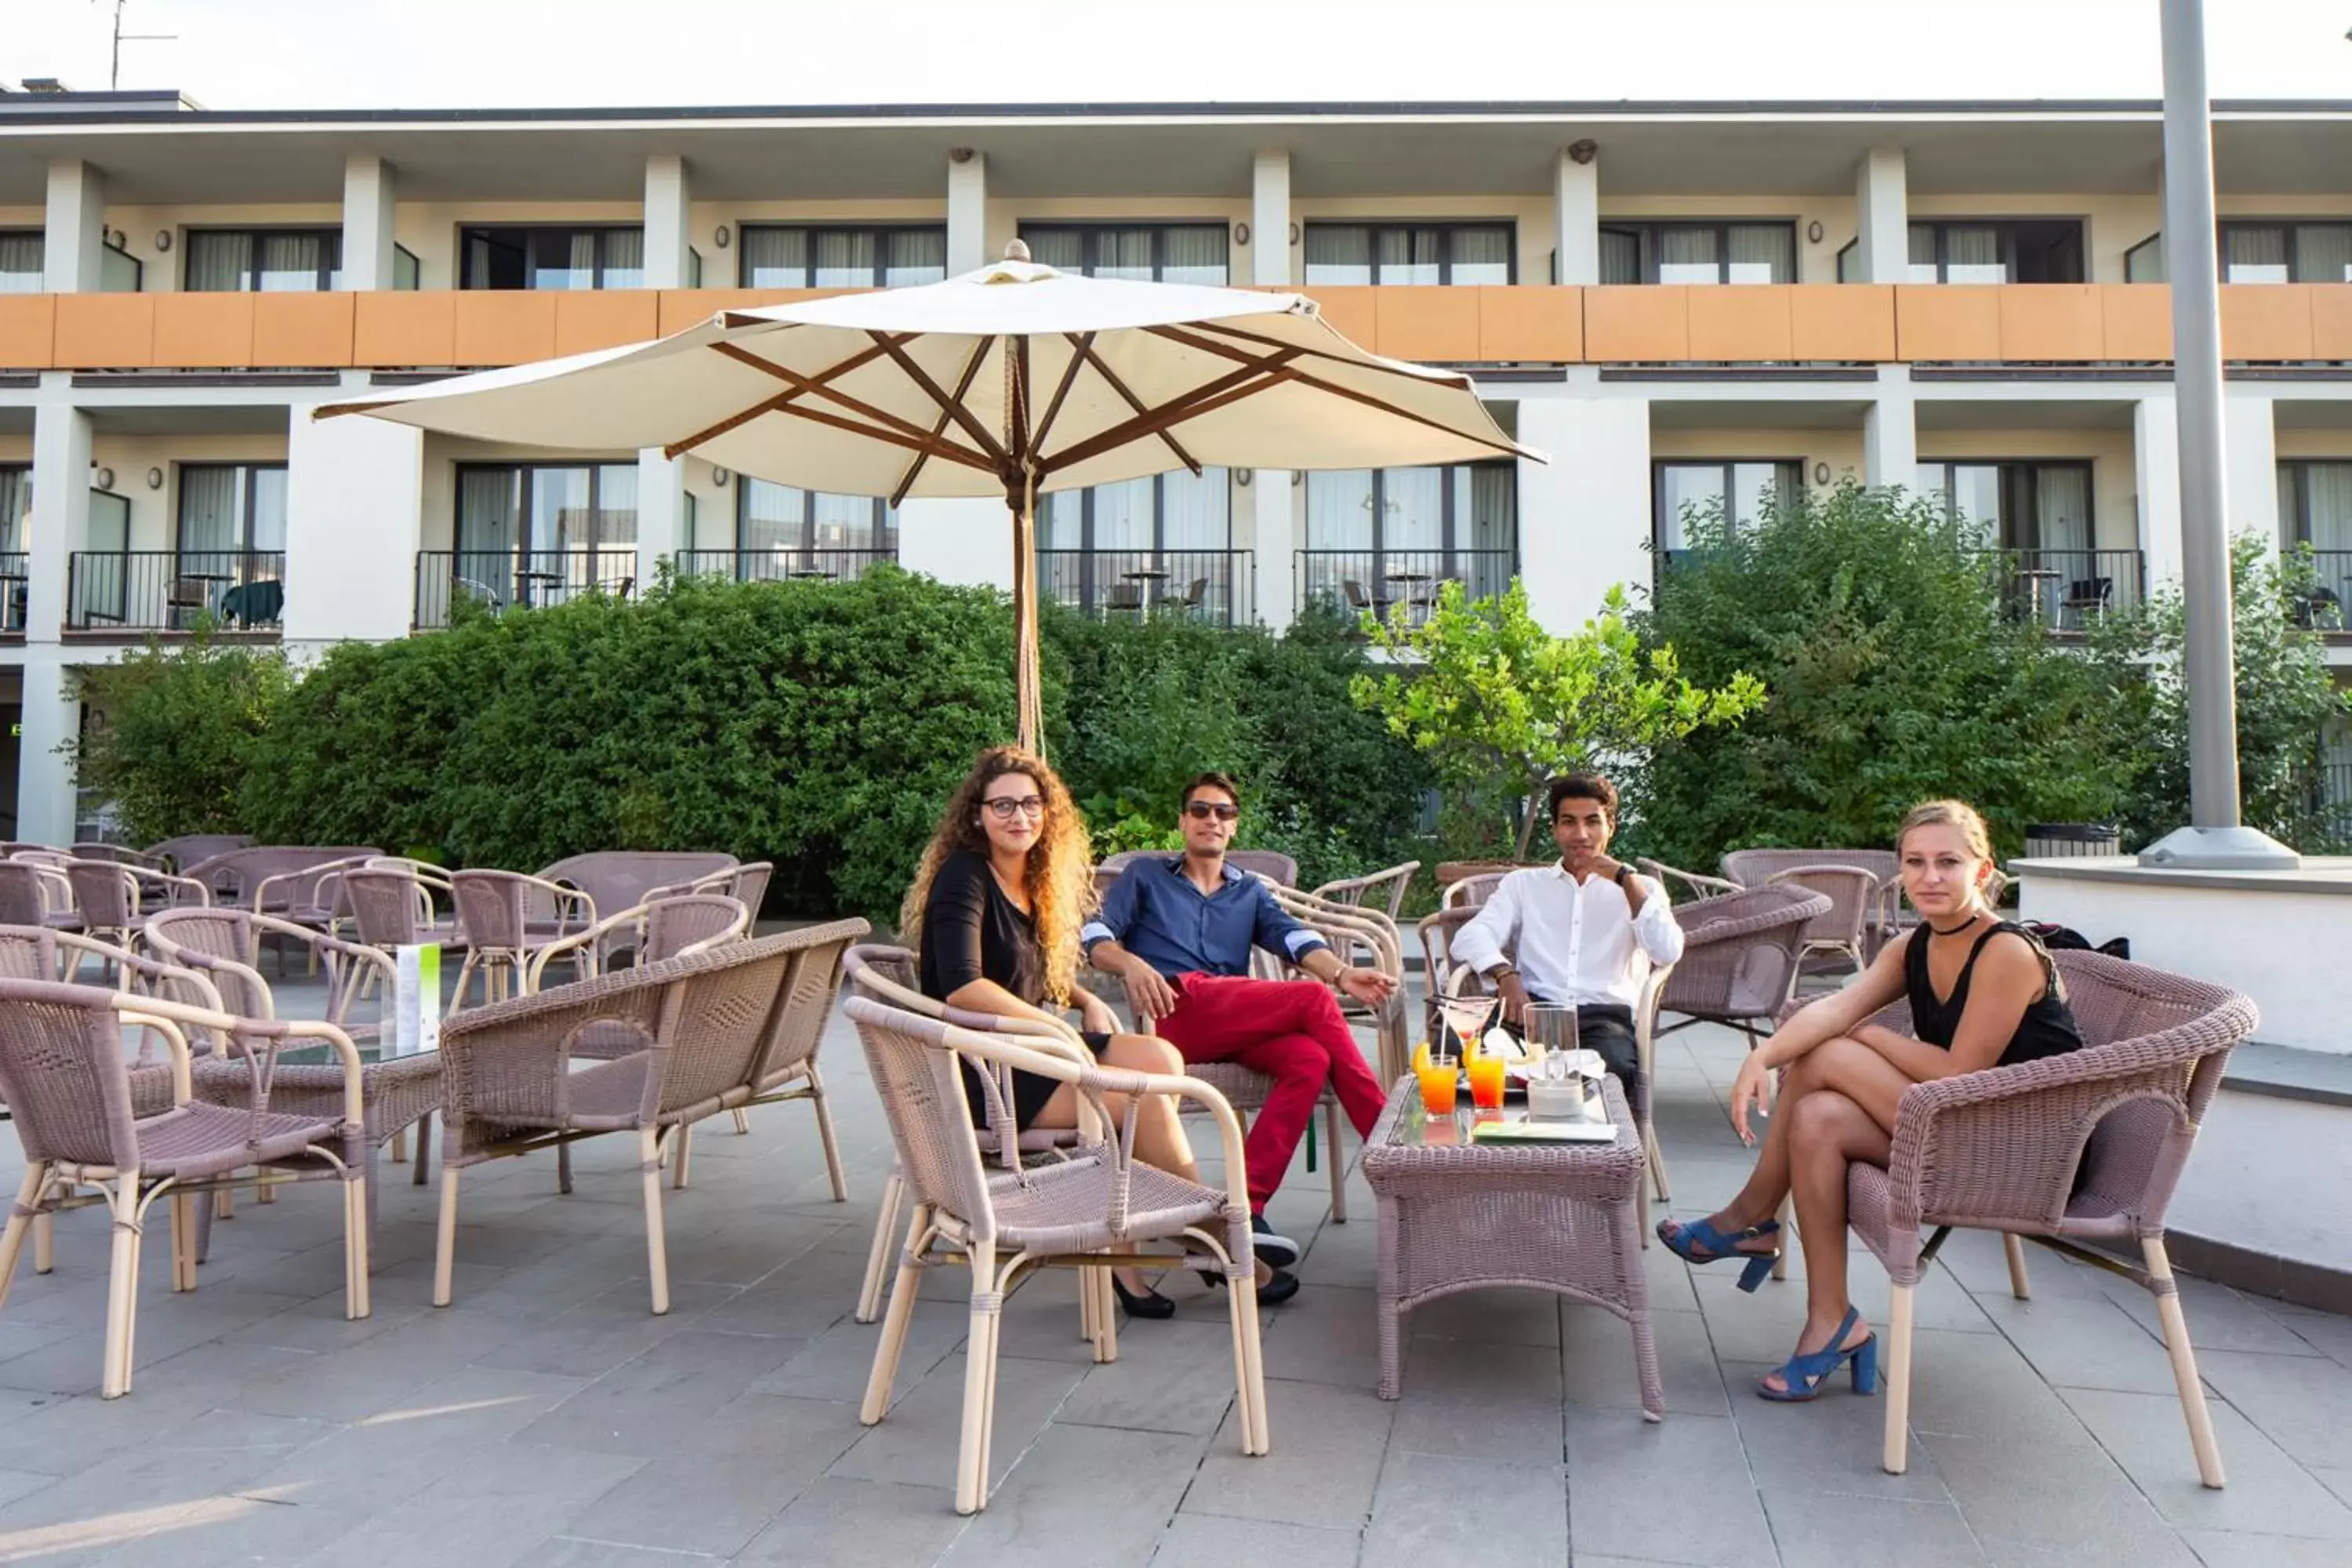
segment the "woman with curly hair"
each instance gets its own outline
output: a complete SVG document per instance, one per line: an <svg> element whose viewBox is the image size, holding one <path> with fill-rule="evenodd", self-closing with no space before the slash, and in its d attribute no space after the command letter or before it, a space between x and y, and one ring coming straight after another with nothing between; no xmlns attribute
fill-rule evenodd
<svg viewBox="0 0 2352 1568"><path fill-rule="evenodd" d="M1108 1005L1076 984L1080 927L1094 900L1090 847L1083 821L1060 778L1035 753L1007 745L984 752L952 795L902 906L901 930L917 937L923 994L956 1007L996 1016L1059 1021L1047 1007L1076 1007L1086 1044L1097 1058L1114 1068L1177 1077L1186 1070L1175 1047L1155 1038L1122 1033ZM1173 1174L1197 1181L1198 1171L1172 1099L1150 1095L1137 1109L1136 1157ZM1021 1127L1067 1128L1077 1125L1076 1087L1017 1069L1012 1076L1012 1112ZM1150 1288L1135 1269L1120 1269L1113 1279L1131 1317L1172 1316L1175 1303ZM966 1094L976 1126L985 1123L987 1101L974 1068L964 1063ZM1126 1116L1125 1095L1106 1094L1105 1104L1115 1124Z"/></svg>

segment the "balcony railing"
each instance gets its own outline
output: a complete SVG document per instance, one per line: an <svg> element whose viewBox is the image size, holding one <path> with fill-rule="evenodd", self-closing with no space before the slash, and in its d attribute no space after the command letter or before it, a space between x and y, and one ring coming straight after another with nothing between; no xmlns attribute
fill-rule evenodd
<svg viewBox="0 0 2352 1568"><path fill-rule="evenodd" d="M1245 550L1167 551L1044 550L1037 552L1044 596L1092 616L1181 613L1223 626L1246 625L1254 619L1254 552Z"/></svg>
<svg viewBox="0 0 2352 1568"><path fill-rule="evenodd" d="M462 599L495 615L509 608L548 607L595 591L625 598L635 590L638 558L634 546L616 546L595 550L546 551L419 551L415 560L414 625L419 630L446 627L453 602Z"/></svg>
<svg viewBox="0 0 2352 1568"><path fill-rule="evenodd" d="M28 585L28 553L25 552L0 552L0 637L23 637L26 628Z"/></svg>
<svg viewBox="0 0 2352 1568"><path fill-rule="evenodd" d="M895 550L820 549L816 550L758 549L680 551L673 558L678 576L751 582L797 580L816 581L845 581L858 578L876 565L897 560Z"/></svg>
<svg viewBox="0 0 2352 1568"><path fill-rule="evenodd" d="M275 631L279 627L284 605L284 552L167 551L160 552L77 552L68 556L67 629L86 633L186 631L206 615L230 630Z"/></svg>
<svg viewBox="0 0 2352 1568"><path fill-rule="evenodd" d="M2317 580L2296 610L2295 620L2309 629L2333 632L2352 631L2352 551L2313 551L2312 559Z"/></svg>
<svg viewBox="0 0 2352 1568"><path fill-rule="evenodd" d="M2079 633L2106 613L2137 608L2144 597L2143 556L2138 550L2038 549L1993 552L2005 596L2014 614L2037 619L2054 632Z"/></svg>
<svg viewBox="0 0 2352 1568"><path fill-rule="evenodd" d="M1307 550L1296 553L1297 603L1303 607L1319 605L1347 613L1371 609L1386 616L1391 605L1402 605L1412 625L1424 622L1445 581L1462 582L1468 599L1496 597L1507 590L1517 565L1516 551L1366 550L1356 551Z"/></svg>

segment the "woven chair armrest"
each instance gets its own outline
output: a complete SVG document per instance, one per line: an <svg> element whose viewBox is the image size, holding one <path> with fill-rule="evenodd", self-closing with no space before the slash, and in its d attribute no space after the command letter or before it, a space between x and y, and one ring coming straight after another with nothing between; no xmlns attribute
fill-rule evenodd
<svg viewBox="0 0 2352 1568"><path fill-rule="evenodd" d="M1773 930L1806 924L1832 908L1832 901L1824 895L1814 894L1812 898L1775 910L1738 918L1711 919L1685 933L1686 953L1696 948L1732 942Z"/></svg>
<svg viewBox="0 0 2352 1568"><path fill-rule="evenodd" d="M593 897L586 890L530 874L516 872L508 874L530 889L552 900L559 928L572 918L580 918L583 928L595 925L599 920ZM563 910L567 903L576 906L576 914L567 915Z"/></svg>
<svg viewBox="0 0 2352 1568"><path fill-rule="evenodd" d="M159 884L166 908L211 907L213 900L212 889L198 879L159 870L139 869L133 875L134 884L143 884L140 889L142 895Z"/></svg>
<svg viewBox="0 0 2352 1568"><path fill-rule="evenodd" d="M645 902L602 918L580 931L562 935L537 950L526 968L522 988L525 994L539 991L544 972L551 963L584 945L589 949L588 972L593 976L597 971L603 939L626 927L641 932L646 912Z"/></svg>

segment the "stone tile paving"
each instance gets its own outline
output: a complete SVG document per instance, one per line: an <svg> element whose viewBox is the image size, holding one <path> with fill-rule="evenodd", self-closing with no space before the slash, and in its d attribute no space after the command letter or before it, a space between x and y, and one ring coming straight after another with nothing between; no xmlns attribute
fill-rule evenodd
<svg viewBox="0 0 2352 1568"><path fill-rule="evenodd" d="M21 1274L0 1323L0 1562L64 1564L459 1563L472 1568L683 1568L688 1564L2330 1564L2352 1561L2352 1323L2189 1281L2184 1293L2231 1477L2226 1492L2200 1489L2147 1302L2125 1283L2036 1254L2032 1301L2013 1302L1996 1243L1958 1237L1921 1294L1912 1471L1897 1479L1878 1468L1881 1405L1836 1389L1809 1407L1760 1403L1750 1384L1793 1344L1803 1271L1752 1298L1654 1247L1648 1255L1670 1415L1643 1423L1623 1326L1595 1310L1502 1292L1440 1302L1414 1316L1402 1402L1374 1398L1375 1204L1359 1181L1349 1225L1328 1225L1324 1178L1295 1170L1273 1217L1310 1247L1299 1300L1266 1315L1274 1453L1245 1460L1232 1433L1231 1366L1219 1302L1189 1275L1163 1282L1181 1309L1174 1323L1129 1325L1118 1363L1095 1367L1077 1340L1070 1279L1042 1277L1007 1305L990 1510L966 1521L950 1505L964 1363L958 1278L940 1273L918 1306L891 1418L866 1429L856 1414L875 1331L848 1320L888 1150L852 1037L836 1019L825 1050L855 1198L834 1205L803 1108L767 1108L746 1138L713 1122L698 1141L695 1185L668 1205L674 1311L649 1316L633 1143L580 1145L576 1194L561 1198L546 1159L468 1173L456 1305L428 1306L434 1194L386 1167L372 1320L342 1321L335 1209L323 1188L298 1189L221 1225L195 1295L170 1296L165 1247L146 1248L134 1394L111 1405L96 1398L107 1238L98 1210L62 1218L53 1276ZM1690 1029L1665 1043L1658 1116L1680 1213L1705 1212L1745 1173L1719 1102L1742 1046L1730 1032ZM1865 1259L1854 1277L1864 1309L1884 1309L1885 1279Z"/></svg>

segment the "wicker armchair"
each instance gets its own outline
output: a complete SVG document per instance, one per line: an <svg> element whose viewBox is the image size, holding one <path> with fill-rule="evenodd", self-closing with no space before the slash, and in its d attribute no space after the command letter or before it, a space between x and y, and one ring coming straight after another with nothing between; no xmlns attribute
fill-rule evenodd
<svg viewBox="0 0 2352 1568"><path fill-rule="evenodd" d="M472 977L479 973L486 1003L530 990L530 963L541 949L598 924L593 897L579 889L522 874L500 870L460 870L449 878L457 921L467 935L467 947L452 999L452 1011L464 1006ZM579 978L594 973L594 948L572 948Z"/></svg>
<svg viewBox="0 0 2352 1568"><path fill-rule="evenodd" d="M147 1210L160 1196L170 1195L173 1289L189 1291L195 1285L194 1199L237 1180L236 1173L258 1165L262 1182L330 1178L342 1183L347 1319L370 1313L359 1059L350 1037L325 1022L264 1022L161 999L39 981L0 978L0 1090L11 1107L27 1167L0 1242L0 1305L4 1303L26 1233L37 1217L86 1203L105 1202L112 1214L112 1255L104 1339L101 1397L117 1398L130 1392L141 1232ZM241 1108L212 1105L192 1099L188 1029L209 1030L247 1063L257 1082L289 1041L323 1041L340 1058L345 1091L332 1115L303 1115L271 1110L258 1091ZM125 1023L139 1023L162 1035L170 1051L173 1088L169 1109L139 1116L121 1045ZM100 1195L85 1198L73 1189L96 1186Z"/></svg>
<svg viewBox="0 0 2352 1568"><path fill-rule="evenodd" d="M79 931L84 928L83 917L74 906L70 883L60 868L23 858L0 859L0 924Z"/></svg>
<svg viewBox="0 0 2352 1568"><path fill-rule="evenodd" d="M1794 992L1807 930L1832 908L1829 897L1791 884L1781 883L1675 906L1673 911L1685 934L1685 949L1660 1001L1662 1011L1683 1016L1680 1021L1659 1029L1665 1034L1698 1022L1717 1022L1741 1029L1752 1047L1759 1037L1759 1023L1773 1021Z"/></svg>
<svg viewBox="0 0 2352 1568"><path fill-rule="evenodd" d="M2021 1237L2124 1275L2154 1295L2201 1480L2217 1489L2225 1478L2164 1242L2164 1215L2232 1048L2256 1026L2255 1005L2232 991L2095 953L2053 953L2085 1045L2074 1053L1914 1085L1901 1095L1887 1165L1852 1164L1848 1178L1848 1220L1856 1237L1886 1266L1893 1288L1887 1341L1885 1468L1898 1475L1906 1469L1914 1291L1949 1229L1962 1226L2002 1232L2015 1295L2028 1294ZM2139 1249L2138 1267L2083 1247L2084 1244ZM1872 1020L1907 1032L1908 1011L1897 1006Z"/></svg>
<svg viewBox="0 0 2352 1568"><path fill-rule="evenodd" d="M677 1131L693 1122L761 1097L775 1044L792 1027L775 1015L831 991L843 950L869 929L863 921L844 921L721 947L457 1013L442 1026L444 1149L433 1304L446 1307L452 1297L460 1175L466 1168L603 1133L634 1133L638 1140L653 1312L670 1309L659 1173ZM574 1044L590 1026L607 1022L624 1023L640 1033L645 1049L573 1070Z"/></svg>
<svg viewBox="0 0 2352 1568"><path fill-rule="evenodd" d="M1083 1268L1096 1360L1116 1358L1116 1315L1101 1308L1101 1280L1113 1264L1174 1260L1204 1252L1221 1265L1226 1279L1243 1452L1255 1457L1270 1449L1241 1131L1238 1118L1214 1089L1195 1079L1104 1070L1013 1039L891 1007L861 994L848 1000L916 1205L861 1411L862 1421L877 1425L887 1413L923 1268L960 1260L971 1269L966 1378L954 1507L967 1516L985 1506L999 1325L1003 1300L1036 1268L1057 1264ZM998 1065L1037 1073L1076 1087L1089 1133L1109 1125L1104 1094L1177 1094L1206 1105L1221 1132L1224 1189L1182 1180L1132 1159L1133 1121L1127 1121L1117 1142L1088 1140L1066 1161L990 1180L972 1131L959 1058L979 1066L1001 1147L1016 1141L1009 1109L990 1068ZM1157 1243L1147 1254L1118 1249Z"/></svg>
<svg viewBox="0 0 2352 1568"><path fill-rule="evenodd" d="M733 873L739 866L733 856L715 852L597 851L564 858L541 869L535 876L540 882L563 885L587 894L592 904L591 923L596 919L595 910L612 911L637 906L671 891L693 889L704 879ZM625 933L614 933L599 954L600 962L625 947ZM530 916L535 922L555 912L536 897L531 900Z"/></svg>
<svg viewBox="0 0 2352 1568"><path fill-rule="evenodd" d="M1362 876L1331 881L1313 889L1310 896L1332 903L1381 910L1392 922L1399 918L1403 901L1412 879L1422 865L1415 859Z"/></svg>
<svg viewBox="0 0 2352 1568"><path fill-rule="evenodd" d="M88 936L129 947L152 914L165 908L209 906L211 891L202 880L109 860L75 858L63 868Z"/></svg>
<svg viewBox="0 0 2352 1568"><path fill-rule="evenodd" d="M1885 938L1877 931L1885 918L1886 890L1898 883L1899 858L1891 850L1759 848L1732 851L1722 858L1723 875L1745 889L1755 889L1786 876L1831 897L1833 904L1805 932L1806 951L1832 951L1850 957L1858 968L1864 967Z"/></svg>
<svg viewBox="0 0 2352 1568"><path fill-rule="evenodd" d="M187 835L166 839L147 847L142 853L151 860L174 870L185 873L201 864L234 850L250 847L254 841L250 837L239 835Z"/></svg>
<svg viewBox="0 0 2352 1568"><path fill-rule="evenodd" d="M1634 863L1637 870L1667 887L1671 895L1675 892L1675 883L1680 885L1681 896L1690 899L1710 898L1744 890L1739 883L1724 879L1681 869L1653 858L1638 858Z"/></svg>

